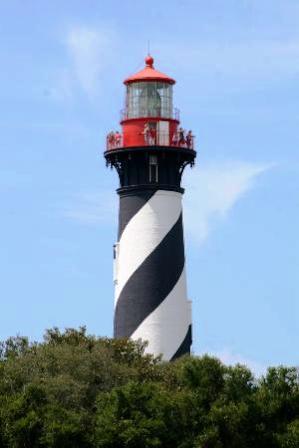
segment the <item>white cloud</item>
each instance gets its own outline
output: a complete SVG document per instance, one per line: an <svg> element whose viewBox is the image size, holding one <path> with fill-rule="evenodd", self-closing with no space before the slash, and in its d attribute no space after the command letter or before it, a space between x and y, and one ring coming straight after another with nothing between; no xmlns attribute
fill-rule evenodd
<svg viewBox="0 0 299 448"><path fill-rule="evenodd" d="M112 28L106 26L95 29L81 26L72 28L69 32L66 40L67 48L71 57L72 66L75 77L80 84L81 88L90 96L98 92L101 76L114 57L115 34Z"/></svg>
<svg viewBox="0 0 299 448"><path fill-rule="evenodd" d="M239 354L238 354L227 348L217 351L213 351L208 354L214 356L220 359L224 364L229 365L234 365L239 364L247 366L256 376L260 376L265 374L267 370L267 366L261 363L251 359L249 359Z"/></svg>
<svg viewBox="0 0 299 448"><path fill-rule="evenodd" d="M84 26L78 26L70 28L67 32L62 42L65 52L63 65L56 66L54 70L45 74L45 83L47 87L42 87L43 95L55 101L70 101L74 99L81 90L90 98L97 97L103 90L103 80L110 68L110 65L115 62L115 48L117 40L115 31L112 26L102 25L96 28Z"/></svg>
<svg viewBox="0 0 299 448"><path fill-rule="evenodd" d="M269 169L272 165L263 165L241 162L237 163L235 162L203 167L195 168L185 177L186 181L186 188L184 208L184 215L185 227L188 237L198 244L202 243L206 240L215 224L224 220L230 211L245 194L252 189L258 176Z"/></svg>
<svg viewBox="0 0 299 448"><path fill-rule="evenodd" d="M257 177L272 167L274 165L263 165L241 162L225 163L205 167L195 168L187 173L185 186L186 190L184 200L184 223L187 236L193 243L200 245L207 239L214 227L222 222L233 208L254 186ZM99 192L90 192L78 194L63 211L64 216L85 225L99 225L109 223L116 223L118 200L112 187L111 190L103 189Z"/></svg>

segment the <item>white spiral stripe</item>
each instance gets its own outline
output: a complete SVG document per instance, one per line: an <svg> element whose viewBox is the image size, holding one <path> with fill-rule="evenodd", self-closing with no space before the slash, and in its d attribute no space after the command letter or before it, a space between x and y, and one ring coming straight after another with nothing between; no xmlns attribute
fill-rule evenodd
<svg viewBox="0 0 299 448"><path fill-rule="evenodd" d="M191 302L187 300L186 294L186 276L184 268L178 281L170 293L158 307L143 321L132 335L131 339L136 340L141 339L148 342L145 352L157 356L163 354L163 360L167 361L171 360L185 338L188 328L191 323Z"/></svg>
<svg viewBox="0 0 299 448"><path fill-rule="evenodd" d="M182 206L181 201L182 196L181 193L170 191L158 190L133 217L126 226L119 241L117 259L117 277L115 287L115 305L124 286L131 276L142 263L154 250L164 238L177 221L181 213Z"/></svg>

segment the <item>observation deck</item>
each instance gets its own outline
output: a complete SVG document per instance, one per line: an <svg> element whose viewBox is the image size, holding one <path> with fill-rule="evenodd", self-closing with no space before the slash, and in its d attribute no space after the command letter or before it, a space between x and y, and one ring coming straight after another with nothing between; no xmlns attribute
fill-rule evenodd
<svg viewBox="0 0 299 448"><path fill-rule="evenodd" d="M159 147L186 148L195 151L195 136L189 133L185 134L178 132L171 135L167 132L159 131L158 132L154 129L149 129L149 132L139 132L135 135L130 134L131 142L123 133L115 132L117 133L111 132L106 136L106 151L113 151L113 150L138 147Z"/></svg>

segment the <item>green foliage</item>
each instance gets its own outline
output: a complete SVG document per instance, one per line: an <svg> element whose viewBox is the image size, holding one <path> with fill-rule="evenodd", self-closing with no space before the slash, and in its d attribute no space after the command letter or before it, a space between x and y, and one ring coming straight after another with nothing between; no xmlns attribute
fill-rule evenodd
<svg viewBox="0 0 299 448"><path fill-rule="evenodd" d="M299 448L299 369L282 367L270 368L265 376L260 379L255 379L249 369L243 366L227 367L214 357L185 357L172 363L164 363L144 353L144 344L129 341L94 337L86 334L86 329L82 327L61 332L56 328L46 331L43 343L29 343L28 339L23 337L11 338L0 344L0 448L196 448Z"/></svg>
<svg viewBox="0 0 299 448"><path fill-rule="evenodd" d="M97 413L95 434L96 446L101 447L118 447L125 446L150 448L155 447L169 447L174 446L176 438L176 433L180 424L180 410L174 396L172 396L158 384L152 383L141 383L131 382L126 385L115 389L110 394L100 395L97 402Z"/></svg>

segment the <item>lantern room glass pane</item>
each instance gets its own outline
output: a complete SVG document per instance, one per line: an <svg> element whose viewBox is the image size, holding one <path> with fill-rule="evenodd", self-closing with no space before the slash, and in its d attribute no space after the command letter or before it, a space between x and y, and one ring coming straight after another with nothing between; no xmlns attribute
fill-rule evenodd
<svg viewBox="0 0 299 448"><path fill-rule="evenodd" d="M138 82L127 85L126 106L126 114L127 118L150 117L156 117L173 118L172 84L160 82Z"/></svg>

